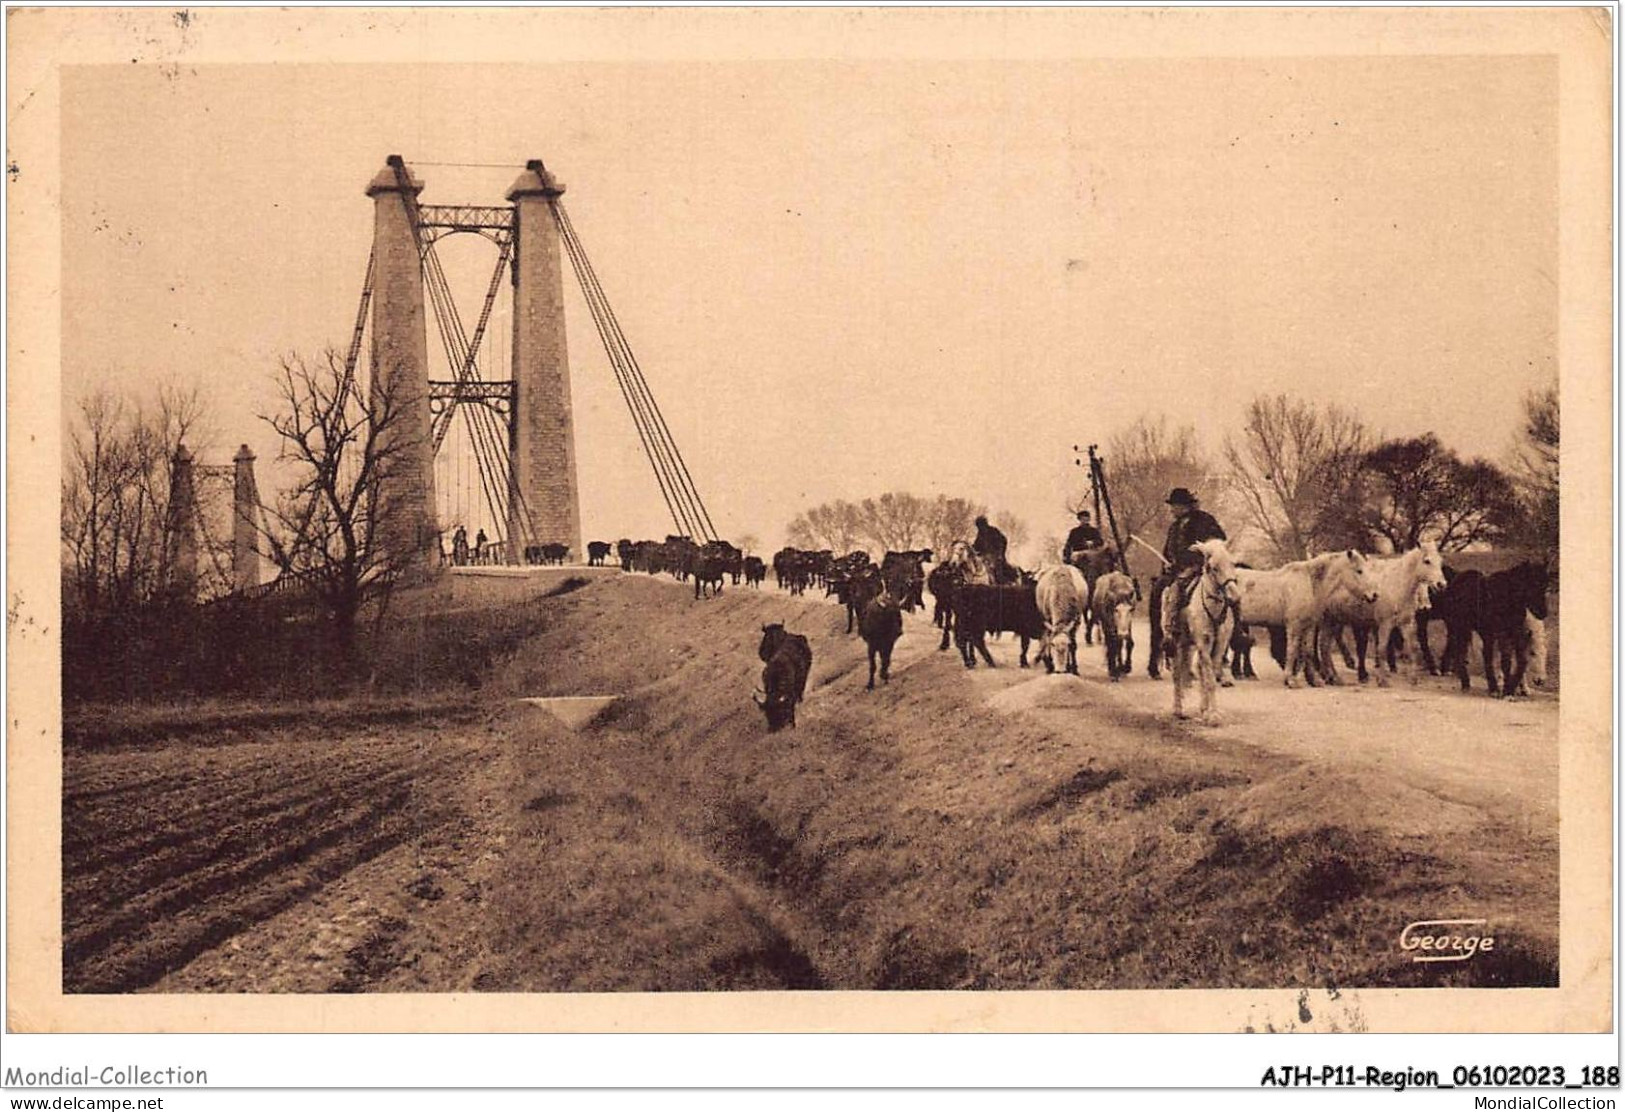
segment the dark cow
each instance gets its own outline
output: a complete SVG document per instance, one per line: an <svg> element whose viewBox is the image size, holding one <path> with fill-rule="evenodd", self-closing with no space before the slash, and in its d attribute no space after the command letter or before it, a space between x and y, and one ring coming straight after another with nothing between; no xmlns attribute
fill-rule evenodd
<svg viewBox="0 0 1625 1112"><path fill-rule="evenodd" d="M1239 621L1235 621L1228 649L1232 679L1258 679L1252 661L1252 651L1254 647L1254 637L1249 626ZM1234 564L1238 569L1253 570L1252 565L1239 561ZM1284 628L1281 654L1284 661Z"/></svg>
<svg viewBox="0 0 1625 1112"><path fill-rule="evenodd" d="M765 580L766 565L760 558L753 556L743 558L743 571L746 585L759 589Z"/></svg>
<svg viewBox="0 0 1625 1112"><path fill-rule="evenodd" d="M705 548L719 557L724 573L731 577L733 585L738 586L742 577L744 556L743 551L724 540L717 540L708 543Z"/></svg>
<svg viewBox="0 0 1625 1112"><path fill-rule="evenodd" d="M789 571L798 554L798 550L788 546L775 553L771 561L771 565L774 571L776 584L780 589L787 589Z"/></svg>
<svg viewBox="0 0 1625 1112"><path fill-rule="evenodd" d="M953 624L952 600L954 591L961 583L961 574L958 568L945 562L934 567L927 577L927 584L934 598L933 623L944 631L937 651L946 651L949 646L949 640Z"/></svg>
<svg viewBox="0 0 1625 1112"><path fill-rule="evenodd" d="M814 554L788 549L775 557L775 567L780 576L780 585L786 589L793 595L803 595L813 581Z"/></svg>
<svg viewBox="0 0 1625 1112"><path fill-rule="evenodd" d="M612 549L611 543L599 541L590 541L587 546L589 566L604 566L607 558Z"/></svg>
<svg viewBox="0 0 1625 1112"><path fill-rule="evenodd" d="M912 613L915 609L923 606L923 590L926 578L924 566L931 558L931 550L887 551L881 565L881 575L888 591L896 598L903 609Z"/></svg>
<svg viewBox="0 0 1625 1112"><path fill-rule="evenodd" d="M1528 662L1528 615L1544 622L1547 616L1548 569L1542 564L1526 562L1486 576L1470 569L1451 577L1446 588L1431 600L1431 617L1443 617L1450 635L1440 663L1442 671L1454 670L1463 691L1470 689L1467 658L1473 633L1481 639L1486 685L1494 698L1520 692ZM1501 653L1502 682L1498 684L1494 666L1497 650Z"/></svg>
<svg viewBox="0 0 1625 1112"><path fill-rule="evenodd" d="M795 706L802 700L812 663L812 652L805 636L786 632L781 623L764 625L758 656L765 662L762 680L762 692L753 695L753 700L762 710L766 718L768 731L775 732L787 725L793 727L795 723Z"/></svg>
<svg viewBox="0 0 1625 1112"><path fill-rule="evenodd" d="M1233 679L1258 679L1252 661L1252 652L1254 645L1253 635L1249 626L1238 621L1234 626L1229 646L1231 672Z"/></svg>
<svg viewBox="0 0 1625 1112"><path fill-rule="evenodd" d="M853 633L864 610L885 588L878 568L866 562L849 571L839 571L830 579L827 592L835 595L846 608L847 618L847 634Z"/></svg>
<svg viewBox="0 0 1625 1112"><path fill-rule="evenodd" d="M827 589L834 574L837 561L831 549L807 553L809 564L810 585L816 585ZM862 553L864 562L868 561L867 553Z"/></svg>
<svg viewBox="0 0 1625 1112"><path fill-rule="evenodd" d="M623 571L632 572L636 551L636 545L629 539L624 538L616 541L615 550Z"/></svg>
<svg viewBox="0 0 1625 1112"><path fill-rule="evenodd" d="M567 545L558 543L550 543L540 546L542 562L546 564L563 565L570 550Z"/></svg>
<svg viewBox="0 0 1625 1112"><path fill-rule="evenodd" d="M1449 592L1458 572L1448 565L1441 569L1446 581L1444 588L1430 588L1427 597L1427 605L1419 608L1415 613L1418 647L1428 673L1439 675L1445 674L1450 670L1442 666L1443 662L1434 659L1429 641L1429 629L1432 619L1446 620L1446 613L1438 608L1443 597ZM1391 644L1389 653L1391 670L1398 670L1393 668L1394 649Z"/></svg>
<svg viewBox="0 0 1625 1112"><path fill-rule="evenodd" d="M693 570L699 547L688 535L668 535L661 549L661 570L670 572L680 582L686 582Z"/></svg>
<svg viewBox="0 0 1625 1112"><path fill-rule="evenodd" d="M893 648L903 631L902 613L897 600L888 592L882 592L866 604L860 622L860 633L867 647L869 667L868 689L873 690L878 658L880 679L889 685L889 670Z"/></svg>
<svg viewBox="0 0 1625 1112"><path fill-rule="evenodd" d="M694 597L698 599L702 598L707 588L713 596L720 595L727 572L727 559L725 554L709 545L696 551L690 564L690 569L694 579Z"/></svg>
<svg viewBox="0 0 1625 1112"><path fill-rule="evenodd" d="M1020 667L1027 668L1029 641L1042 639L1045 634L1045 623L1036 601L1036 589L1030 585L1017 583L995 585L963 584L954 589L952 606L955 639L967 668L975 667L974 652L979 652L989 668L995 665L984 642L988 632L1013 632L1021 637Z"/></svg>

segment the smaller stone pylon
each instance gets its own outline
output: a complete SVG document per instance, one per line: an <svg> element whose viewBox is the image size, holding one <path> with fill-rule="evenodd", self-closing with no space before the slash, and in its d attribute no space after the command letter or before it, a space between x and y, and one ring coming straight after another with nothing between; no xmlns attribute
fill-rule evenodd
<svg viewBox="0 0 1625 1112"><path fill-rule="evenodd" d="M171 462L169 499L165 527L166 588L172 597L189 602L196 601L198 580L197 511L194 460L189 450L183 445L178 445Z"/></svg>
<svg viewBox="0 0 1625 1112"><path fill-rule="evenodd" d="M243 443L234 459L233 571L233 590L240 593L259 585L261 573L258 524L259 502L254 466L256 457L247 445Z"/></svg>

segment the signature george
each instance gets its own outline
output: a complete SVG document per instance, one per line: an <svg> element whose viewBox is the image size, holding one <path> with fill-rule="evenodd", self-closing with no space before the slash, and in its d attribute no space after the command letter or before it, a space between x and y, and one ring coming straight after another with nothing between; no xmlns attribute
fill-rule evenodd
<svg viewBox="0 0 1625 1112"><path fill-rule="evenodd" d="M1487 919L1448 919L1410 922L1402 931L1399 939L1401 950L1412 953L1413 962L1442 962L1465 961L1477 953L1494 950L1494 937L1486 931Z"/></svg>

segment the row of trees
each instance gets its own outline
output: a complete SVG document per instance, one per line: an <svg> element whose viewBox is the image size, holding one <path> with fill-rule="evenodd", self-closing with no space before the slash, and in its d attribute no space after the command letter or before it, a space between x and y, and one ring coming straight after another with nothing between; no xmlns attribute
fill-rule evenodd
<svg viewBox="0 0 1625 1112"><path fill-rule="evenodd" d="M1463 458L1432 435L1382 439L1349 410L1281 395L1256 398L1249 406L1240 431L1225 437L1217 461L1203 450L1191 426L1170 427L1165 418L1144 418L1112 438L1106 449L1107 472L1119 524L1125 533L1150 533L1165 512L1162 502L1171 486L1197 489L1234 532L1245 532L1261 559L1288 560L1343 546L1371 551L1404 551L1428 539L1447 552L1496 543L1536 549L1555 557L1557 549L1559 414L1555 383L1525 397L1523 424L1505 467L1483 458Z"/></svg>
<svg viewBox="0 0 1625 1112"><path fill-rule="evenodd" d="M1277 563L1344 546L1375 552L1407 550L1428 539L1447 552L1491 544L1534 549L1555 559L1557 548L1559 417L1556 383L1526 396L1523 423L1504 467L1484 458L1463 458L1432 435L1383 439L1349 410L1281 395L1259 397L1249 405L1240 431L1226 437L1216 455L1207 453L1192 426L1170 424L1166 418L1143 418L1111 437L1103 452L1118 531L1159 547L1168 513L1164 498L1178 485L1197 491L1252 559ZM973 519L988 509L967 499L890 493L856 502L837 500L806 510L788 525L788 543L803 548L898 550L926 546L938 551L974 534ZM1028 540L1027 526L1008 512L991 516L1017 550ZM1075 487L1067 509L1094 509L1090 489ZM1059 538L1045 536L1038 544L1040 560L1059 550Z"/></svg>
<svg viewBox="0 0 1625 1112"><path fill-rule="evenodd" d="M963 498L941 495L928 499L905 492L892 492L857 502L837 500L816 506L798 515L787 527L786 540L794 547L812 550L828 549L841 554L860 547L876 552L901 551L925 548L944 553L952 542L975 536L975 518L988 514L987 507ZM1025 523L1007 511L989 517L1004 533L1013 548L1023 545L1029 533Z"/></svg>

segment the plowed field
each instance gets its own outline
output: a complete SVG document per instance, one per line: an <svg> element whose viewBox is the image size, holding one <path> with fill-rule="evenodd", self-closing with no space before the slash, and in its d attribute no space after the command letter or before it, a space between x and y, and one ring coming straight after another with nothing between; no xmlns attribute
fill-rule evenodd
<svg viewBox="0 0 1625 1112"><path fill-rule="evenodd" d="M1288 692L1266 662L1262 680L1220 693L1221 726L1172 722L1167 681L1106 682L1098 649L1085 649L1078 678L1018 670L1010 637L991 646L1001 667L968 673L921 616L910 617L888 687L868 693L862 647L830 602L733 588L705 602L665 579L611 576L553 598L523 581L485 588L490 597L454 599L472 627L482 606L501 608L511 640L445 700L294 707L165 708L70 714L64 773L64 984L69 991L551 991L875 988L1083 988L1554 984L1557 973L1556 697L1507 703L1451 691L1450 681ZM815 664L797 729L768 736L751 701L760 623L781 620L812 640ZM1397 945L1408 921L1487 918L1497 945L1468 963L1416 964ZM616 694L617 702L578 731L521 698Z"/></svg>

